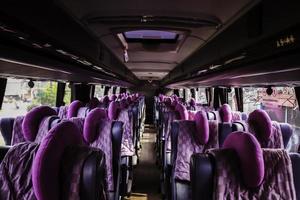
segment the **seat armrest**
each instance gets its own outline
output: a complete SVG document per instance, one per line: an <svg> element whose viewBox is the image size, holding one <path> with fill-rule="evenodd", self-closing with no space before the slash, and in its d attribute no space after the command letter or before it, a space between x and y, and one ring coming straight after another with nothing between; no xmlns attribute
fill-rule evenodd
<svg viewBox="0 0 300 200"><path fill-rule="evenodd" d="M89 199L94 200L101 199L103 194L102 193L105 189L104 183L105 177L105 156L103 152L101 151L96 151L89 155L86 159L83 166L82 171L81 187L80 192L81 199Z"/></svg>
<svg viewBox="0 0 300 200"><path fill-rule="evenodd" d="M192 200L196 200L200 199L205 200L211 200L213 196L213 187L214 165L214 161L213 157L207 154L203 154L199 153L197 154L193 154L191 158L190 171L191 182L192 196Z"/></svg>

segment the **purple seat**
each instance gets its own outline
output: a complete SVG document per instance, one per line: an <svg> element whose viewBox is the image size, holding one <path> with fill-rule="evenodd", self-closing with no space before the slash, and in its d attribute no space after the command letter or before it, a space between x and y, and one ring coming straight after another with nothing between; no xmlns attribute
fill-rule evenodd
<svg viewBox="0 0 300 200"><path fill-rule="evenodd" d="M102 187L104 180L103 176L104 172L104 156L102 152L98 150L92 149L84 145L83 139L76 126L71 122L65 121L51 129L45 138L41 142L41 144L26 142L13 146L6 155L4 160L0 166L0 199L26 199L33 200L37 199L41 200L60 199L105 199L104 195L104 188Z"/></svg>
<svg viewBox="0 0 300 200"><path fill-rule="evenodd" d="M192 200L201 199L224 199L225 196L228 199L236 199L236 197L243 199L272 199L276 198L285 199L296 199L296 191L299 184L299 168L300 156L299 154L288 155L287 151L280 149L261 149L260 145L256 138L251 134L246 132L234 132L229 135L225 141L222 149L214 149L205 153L193 154L191 161L191 178Z"/></svg>
<svg viewBox="0 0 300 200"><path fill-rule="evenodd" d="M182 120L176 121L172 123L171 133L172 145L172 156L171 160L172 172L171 177L172 189L172 198L177 199L188 199L191 194L189 184L190 186L190 159L193 153L203 153L208 150L214 148L219 148L220 145L222 145L227 136L234 131L242 131L245 129L238 123L219 123L215 120L207 120L207 114L203 111L198 111L195 116L193 121L186 121Z"/></svg>
<svg viewBox="0 0 300 200"><path fill-rule="evenodd" d="M88 115L85 120L84 127L83 135L86 142L89 146L94 147L100 149L104 152L106 160L105 162L106 170L106 180L107 194L109 197L109 199L112 199L119 195L119 182L121 173L120 172L120 168L121 144L123 129L123 123L109 119L108 115L105 109L95 108Z"/></svg>
<svg viewBox="0 0 300 200"><path fill-rule="evenodd" d="M67 118L68 108L68 106L60 106L59 109L58 114L59 118L63 119Z"/></svg>

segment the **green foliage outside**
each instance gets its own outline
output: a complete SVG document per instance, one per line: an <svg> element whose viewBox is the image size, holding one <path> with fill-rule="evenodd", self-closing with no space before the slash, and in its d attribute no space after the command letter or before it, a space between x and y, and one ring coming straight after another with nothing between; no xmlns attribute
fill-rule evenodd
<svg viewBox="0 0 300 200"><path fill-rule="evenodd" d="M28 111L37 106L43 105L54 106L55 106L56 102L57 83L49 82L48 81L43 87L35 89L35 97L27 108Z"/></svg>
<svg viewBox="0 0 300 200"><path fill-rule="evenodd" d="M65 105L69 105L71 101L71 90L67 85L65 88L65 93L64 98L63 102L64 100Z"/></svg>

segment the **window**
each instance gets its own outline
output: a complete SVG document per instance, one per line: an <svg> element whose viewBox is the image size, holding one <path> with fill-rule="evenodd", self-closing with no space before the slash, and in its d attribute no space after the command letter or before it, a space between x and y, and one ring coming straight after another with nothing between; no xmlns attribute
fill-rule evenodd
<svg viewBox="0 0 300 200"><path fill-rule="evenodd" d="M63 102L66 104L64 105L69 105L71 102L71 89L68 84L67 86L66 84L64 97Z"/></svg>
<svg viewBox="0 0 300 200"><path fill-rule="evenodd" d="M228 91L228 103L233 111L236 111L237 110L235 93L233 87L229 93Z"/></svg>
<svg viewBox="0 0 300 200"><path fill-rule="evenodd" d="M20 79L16 79L8 78L5 93L4 99L0 113L0 117L15 117L19 115L23 115L25 114L34 107L42 105L55 106L56 102L57 84L56 82L48 81L34 81L34 88L29 88L28 84L28 80Z"/></svg>
<svg viewBox="0 0 300 200"><path fill-rule="evenodd" d="M120 87L116 87L116 94L120 94Z"/></svg>
<svg viewBox="0 0 300 200"><path fill-rule="evenodd" d="M95 92L94 96L99 99L100 98L104 96L104 86L100 85L96 85L95 88Z"/></svg>
<svg viewBox="0 0 300 200"><path fill-rule="evenodd" d="M179 92L179 97L182 98L183 98L184 94L182 93L184 93L184 89L180 89L178 90Z"/></svg>
<svg viewBox="0 0 300 200"><path fill-rule="evenodd" d="M202 104L206 104L208 103L206 97L206 93L205 88L196 88L196 102Z"/></svg>

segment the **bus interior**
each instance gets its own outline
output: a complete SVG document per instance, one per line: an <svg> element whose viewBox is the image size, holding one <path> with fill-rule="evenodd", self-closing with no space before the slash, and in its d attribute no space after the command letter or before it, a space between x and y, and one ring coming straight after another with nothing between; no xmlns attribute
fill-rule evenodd
<svg viewBox="0 0 300 200"><path fill-rule="evenodd" d="M257 200L300 200L300 2L296 0L185 0L126 0L53 0L35 1L1 0L0 5L0 200L7 200L214 200L234 200L238 199Z"/></svg>

